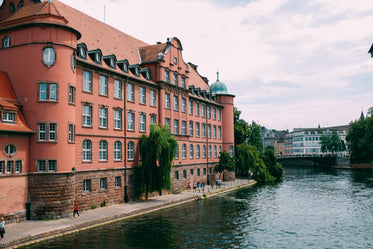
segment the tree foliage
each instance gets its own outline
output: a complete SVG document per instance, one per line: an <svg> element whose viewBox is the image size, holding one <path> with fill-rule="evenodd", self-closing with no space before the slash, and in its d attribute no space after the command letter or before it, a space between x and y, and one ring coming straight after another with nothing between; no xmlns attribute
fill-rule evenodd
<svg viewBox="0 0 373 249"><path fill-rule="evenodd" d="M234 158L230 156L230 154L225 151L222 151L220 152L219 163L215 166L214 171L216 173L220 173L219 177L220 179L221 175L224 171L225 170L230 171L234 171L235 167L235 165Z"/></svg>
<svg viewBox="0 0 373 249"><path fill-rule="evenodd" d="M351 162L369 162L373 161L373 115L367 115L367 117L362 119L357 120L350 123L350 130L347 135L346 139L349 143L351 154Z"/></svg>
<svg viewBox="0 0 373 249"><path fill-rule="evenodd" d="M256 147L259 152L262 151L263 147L262 137L261 136L260 129L260 125L252 121L251 125L249 127L250 132L248 140L248 144Z"/></svg>
<svg viewBox="0 0 373 249"><path fill-rule="evenodd" d="M240 144L244 142L246 142L249 137L250 133L249 127L247 123L247 122L240 118L241 111L240 111L236 108L234 108L234 136L235 142L236 144Z"/></svg>
<svg viewBox="0 0 373 249"><path fill-rule="evenodd" d="M170 189L171 187L170 173L175 154L175 150L177 146L177 142L173 136L172 136L168 127L156 124L152 124L149 136L143 135L140 138L140 153L142 160L141 181L146 195L145 199L148 200L148 192L159 191L161 196L163 189Z"/></svg>
<svg viewBox="0 0 373 249"><path fill-rule="evenodd" d="M277 157L276 159L274 148L272 147L267 147L260 157L263 161L265 165L266 165L271 176L272 176L279 180L282 179L283 173L283 169L281 165L277 162Z"/></svg>
<svg viewBox="0 0 373 249"><path fill-rule="evenodd" d="M236 165L235 169L236 175L248 175L252 173L253 178L259 182L271 182L282 179L283 170L281 165L277 161L273 148L263 151L263 146L260 131L260 126L253 121L250 126L243 120L239 118L241 112L235 108L235 137L236 159Z"/></svg>
<svg viewBox="0 0 373 249"><path fill-rule="evenodd" d="M331 135L327 135L323 134L320 139L321 149L322 152L329 152L333 153L339 151L345 151L346 149L346 147L344 141L340 139L337 133L338 132L333 131Z"/></svg>

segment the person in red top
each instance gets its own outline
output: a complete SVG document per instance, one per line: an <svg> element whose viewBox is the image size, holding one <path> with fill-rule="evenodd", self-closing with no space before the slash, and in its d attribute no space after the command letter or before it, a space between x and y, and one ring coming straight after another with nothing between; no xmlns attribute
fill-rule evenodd
<svg viewBox="0 0 373 249"><path fill-rule="evenodd" d="M73 217L74 219L76 213L78 216L79 219L79 214L78 209L79 211L78 207L78 204L79 203L75 202L74 207Z"/></svg>

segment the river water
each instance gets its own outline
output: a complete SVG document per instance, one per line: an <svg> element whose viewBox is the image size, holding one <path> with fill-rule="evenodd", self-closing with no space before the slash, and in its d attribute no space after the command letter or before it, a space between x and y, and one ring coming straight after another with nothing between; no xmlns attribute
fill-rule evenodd
<svg viewBox="0 0 373 249"><path fill-rule="evenodd" d="M119 222L33 245L25 248L90 248L222 248L365 248L373 248L373 171L358 171L305 168L285 168L283 181L273 185L256 186L239 190L203 200L196 201Z"/></svg>

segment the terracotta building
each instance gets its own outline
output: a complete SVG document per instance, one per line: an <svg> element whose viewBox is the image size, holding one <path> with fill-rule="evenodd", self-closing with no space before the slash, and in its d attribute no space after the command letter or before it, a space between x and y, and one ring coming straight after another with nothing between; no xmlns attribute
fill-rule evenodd
<svg viewBox="0 0 373 249"><path fill-rule="evenodd" d="M179 38L169 38L166 42L151 45L137 39L58 1L31 1L8 0L0 2L0 125L0 213L11 219L54 217L62 217L71 213L73 202L78 201L82 209L87 209L94 205L119 203L135 198L135 168L141 166L138 143L139 136L149 133L151 122L169 126L178 143L178 149L172 172L174 192L180 191L195 181L213 181L213 169L219 159L219 151L224 150L234 155L233 104L234 96L228 93L226 85L218 80L210 86L207 79L199 74L195 64L183 62L182 52L183 48Z"/></svg>

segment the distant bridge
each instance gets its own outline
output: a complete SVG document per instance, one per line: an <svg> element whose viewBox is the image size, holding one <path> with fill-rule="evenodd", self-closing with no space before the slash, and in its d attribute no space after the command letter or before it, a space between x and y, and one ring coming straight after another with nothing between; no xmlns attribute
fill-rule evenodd
<svg viewBox="0 0 373 249"><path fill-rule="evenodd" d="M298 155L296 156L285 156L277 157L277 161L281 164L283 165L294 166L327 166L331 167L334 166L340 166L349 167L350 165L350 160L349 158L341 157L330 155L323 156L307 155Z"/></svg>

